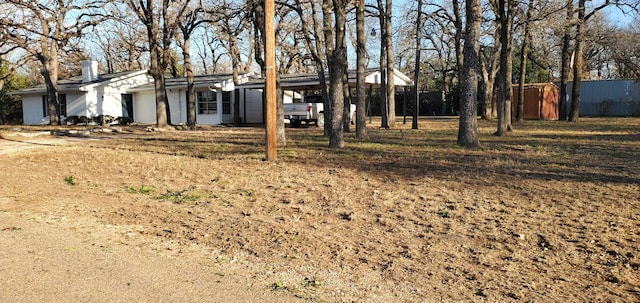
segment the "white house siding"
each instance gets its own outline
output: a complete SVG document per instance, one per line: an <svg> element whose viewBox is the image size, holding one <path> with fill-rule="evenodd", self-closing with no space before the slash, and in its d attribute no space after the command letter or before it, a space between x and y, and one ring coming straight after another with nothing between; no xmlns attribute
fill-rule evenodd
<svg viewBox="0 0 640 303"><path fill-rule="evenodd" d="M48 113L43 113L43 109L42 105L43 95L38 94L22 95L23 113L23 123L26 125L36 125L49 123ZM86 109L86 105L84 95L77 93L70 94L60 93L66 95L67 105L67 116L78 115L83 115Z"/></svg>
<svg viewBox="0 0 640 303"><path fill-rule="evenodd" d="M262 89L240 89L240 115L242 119L243 123L264 123L263 116Z"/></svg>
<svg viewBox="0 0 640 303"><path fill-rule="evenodd" d="M133 116L135 122L146 124L156 124L156 118L155 91L146 91L134 94L133 98L134 118Z"/></svg>
<svg viewBox="0 0 640 303"><path fill-rule="evenodd" d="M174 124L182 123L186 123L186 118L182 121L181 108L181 103L184 103L184 96L183 98L184 91L176 89L167 90L167 97L169 104L171 116L171 123Z"/></svg>
<svg viewBox="0 0 640 303"><path fill-rule="evenodd" d="M180 118L177 123L185 123L185 125L187 121L187 117L186 98L186 90L181 90L180 92L179 101L180 99L179 106L180 114Z"/></svg>
<svg viewBox="0 0 640 303"><path fill-rule="evenodd" d="M123 116L122 107L122 94L126 93L128 89L148 83L152 79L146 74L140 74L135 76L120 80L96 86L91 95L95 96L97 106L96 115L102 114L117 117ZM134 105L134 116L136 115ZM154 113L154 123L155 121L155 111Z"/></svg>
<svg viewBox="0 0 640 303"><path fill-rule="evenodd" d="M67 116L78 116L85 115L86 109L86 104L85 99L83 94L77 93L72 94L68 93L66 95L66 110Z"/></svg>
<svg viewBox="0 0 640 303"><path fill-rule="evenodd" d="M92 88L87 91L85 95L86 109L84 113L79 113L78 116L94 117L100 115L101 111L102 104L102 100L101 96L98 96L98 92Z"/></svg>
<svg viewBox="0 0 640 303"><path fill-rule="evenodd" d="M196 122L197 124L208 125L219 125L220 123L220 119L219 115L215 114L212 115L196 114Z"/></svg>
<svg viewBox="0 0 640 303"><path fill-rule="evenodd" d="M23 123L27 125L34 125L41 124L49 122L48 118L45 118L43 114L42 103L42 95L22 95L23 113Z"/></svg>

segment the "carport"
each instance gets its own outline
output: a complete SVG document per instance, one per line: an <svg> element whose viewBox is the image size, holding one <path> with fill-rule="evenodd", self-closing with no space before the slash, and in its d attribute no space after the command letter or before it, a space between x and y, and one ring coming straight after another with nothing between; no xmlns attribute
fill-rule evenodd
<svg viewBox="0 0 640 303"><path fill-rule="evenodd" d="M280 82L284 95L284 103L305 102L305 97L310 98L317 98L320 94L321 85L318 73L310 73L308 74L289 74L280 76ZM244 100L240 100L245 105L240 107L245 110L241 115L250 115L252 111L257 111L264 112L264 103L262 99L262 91L264 87L264 79L255 79L237 86L238 89L243 91ZM370 104L372 97L373 90L381 86L381 76L380 69L365 69L365 83L369 90L367 101L367 112L369 115ZM405 87L413 85L413 81L408 76L394 68L394 85L398 87ZM348 70L348 83L351 93L351 102L355 104L355 99L356 77L357 77L356 70ZM247 95L256 98L260 100L247 99ZM244 118L243 121L248 121Z"/></svg>

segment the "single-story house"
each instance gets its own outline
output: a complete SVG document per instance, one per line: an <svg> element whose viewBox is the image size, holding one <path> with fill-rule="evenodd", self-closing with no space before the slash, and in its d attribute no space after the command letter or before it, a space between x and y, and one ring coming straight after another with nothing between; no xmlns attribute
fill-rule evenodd
<svg viewBox="0 0 640 303"><path fill-rule="evenodd" d="M97 70L97 62L82 61L82 76L58 81L60 107L59 111L63 119L70 116L79 116L94 117L100 115L108 115L116 117L133 117L133 99L128 90L133 87L149 83L152 79L148 75L146 70L135 71L98 75ZM49 124L49 119L47 107L47 89L44 84L33 87L16 91L11 94L22 96L23 118L23 123L28 125Z"/></svg>
<svg viewBox="0 0 640 303"><path fill-rule="evenodd" d="M154 82L146 70L142 70L107 74L98 74L98 64L94 61L82 61L82 76L59 80L58 85L61 117L63 122L68 117L74 116L91 118L103 115L118 117L127 117L138 123L149 124L156 123L156 112ZM196 123L214 125L233 122L233 107L235 98L242 100L262 100L261 92L245 92L259 96L247 96L235 89L232 74L216 74L195 77L194 84L196 92ZM47 90L45 84L12 92L22 97L23 123L29 125L48 124L49 120L46 100ZM186 123L186 100L187 82L186 78L167 78L165 82L172 124ZM251 113L248 119L243 119L248 123L262 123L262 105L260 104L254 109L252 103L241 103L241 111ZM240 82L246 82L252 74L240 74Z"/></svg>
<svg viewBox="0 0 640 303"><path fill-rule="evenodd" d="M240 105L240 113L247 112L253 113L258 112L261 119L257 119L252 116L239 115L243 123L262 123L262 105L254 105L246 100L262 99L261 92L243 92L236 89L232 74L215 74L210 75L195 76L194 81L196 108L196 124L213 125L225 124L234 122L234 107L237 99ZM186 99L187 93L187 78L165 78L165 86L171 114L171 123L176 124L186 123L187 119ZM134 109L138 114L134 115L134 120L139 123L156 123L155 96L154 84L152 80L148 83L127 90L134 95ZM239 82L243 83L251 79L251 73L239 75Z"/></svg>
<svg viewBox="0 0 640 303"><path fill-rule="evenodd" d="M90 118L102 115L117 117L127 117L138 123L149 124L156 124L156 112L154 82L146 70L133 71L110 74L97 74L98 64L93 61L82 61L82 76L59 80L60 111L63 121L69 116L83 116ZM234 106L239 103L239 117L242 123L264 123L264 105L263 96L264 80L254 78L251 73L239 74L239 85L235 85L231 74L220 74L196 76L194 82L196 93L196 124L216 125L234 122ZM36 125L50 123L46 103L46 85L40 85L11 93L22 97L24 124ZM187 114L186 107L187 80L182 78L166 78L165 83L172 124L186 123ZM317 90L320 86L318 74L281 75L285 104L304 99L305 92ZM369 87L380 87L380 72L376 69L368 69L365 83ZM405 75L395 69L395 85L400 86L407 86L412 84L411 80ZM349 86L356 87L356 71L349 71Z"/></svg>

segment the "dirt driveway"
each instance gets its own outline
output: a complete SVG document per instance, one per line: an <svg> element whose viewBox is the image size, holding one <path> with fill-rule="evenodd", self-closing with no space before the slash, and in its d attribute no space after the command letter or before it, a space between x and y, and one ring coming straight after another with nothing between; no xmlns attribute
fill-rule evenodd
<svg viewBox="0 0 640 303"><path fill-rule="evenodd" d="M263 128L216 128L211 130L150 132L140 127L110 133L92 132L88 137L18 136L0 129L0 181L0 302L638 302L640 298L640 195L638 174L640 144L637 119L586 119L578 125L543 121L528 122L506 138L494 137L495 124L480 121L483 150L465 150L455 146L457 121L426 121L416 132L369 128L373 142L349 141L349 146L338 151L327 148L320 128L290 129L287 135L291 143L280 150L278 162L264 161Z"/></svg>
<svg viewBox="0 0 640 303"><path fill-rule="evenodd" d="M49 212L44 204L35 212L31 206L23 206L19 188L12 188L13 192L18 192L16 196L0 194L0 277L0 302L282 302L288 299L264 287L251 287L252 278L245 269L246 265L228 262L223 264L215 260L217 256L200 247L180 248L170 242L164 242L140 236L140 226L126 226L105 224L84 215L75 216L67 212L53 209ZM18 153L28 153L42 149L51 149L66 145L81 144L89 138L64 137L52 136L45 133L5 133L0 139L0 161L7 163ZM14 187L14 183L5 181L3 186ZM34 184L46 191L51 190L45 186Z"/></svg>

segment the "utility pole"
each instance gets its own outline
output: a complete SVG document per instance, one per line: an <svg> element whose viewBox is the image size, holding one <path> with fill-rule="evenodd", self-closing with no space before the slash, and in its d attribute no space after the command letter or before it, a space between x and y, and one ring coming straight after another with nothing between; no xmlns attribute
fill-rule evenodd
<svg viewBox="0 0 640 303"><path fill-rule="evenodd" d="M276 134L277 130L276 125L277 121L276 116L276 87L275 54L275 42L274 19L275 19L274 0L265 0L265 56L266 73L265 78L266 117L265 121L266 135L266 161L275 161L277 158L277 139Z"/></svg>

